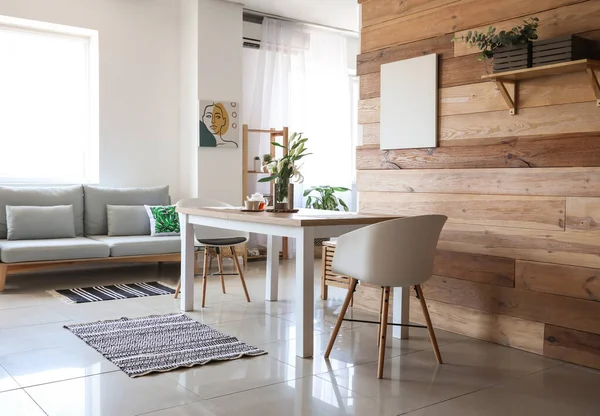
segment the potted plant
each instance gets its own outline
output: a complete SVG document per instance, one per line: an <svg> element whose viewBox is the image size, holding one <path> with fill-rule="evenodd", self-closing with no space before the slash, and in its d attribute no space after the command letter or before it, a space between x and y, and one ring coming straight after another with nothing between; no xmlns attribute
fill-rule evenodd
<svg viewBox="0 0 600 416"><path fill-rule="evenodd" d="M299 170L298 161L308 155L305 145L308 139L302 137L302 133L293 133L288 146L284 146L277 142L272 142L273 145L284 149L284 156L279 159L273 159L267 164L267 168L270 175L258 180L260 182L266 182L275 181L274 209L284 211L290 209L289 200L289 193L290 181L301 183L304 179Z"/></svg>
<svg viewBox="0 0 600 416"><path fill-rule="evenodd" d="M349 209L346 203L334 193L348 192L350 189L343 187L321 186L314 186L304 191L303 196L307 198L305 207L307 208L336 211L342 210L347 212ZM315 247L322 246L323 242L329 240L329 238L315 238L314 243ZM314 254L318 255L319 254L316 250Z"/></svg>
<svg viewBox="0 0 600 416"><path fill-rule="evenodd" d="M487 33L472 31L458 38L454 37L452 41L455 42L461 41L466 43L470 46L476 46L480 51L479 60L483 61L495 57L494 66L495 71L531 67L531 41L538 39L537 31L539 20L537 17L532 17L527 20L524 20L522 25L516 26L507 31L503 30L497 33L495 27L488 27ZM515 56L515 50L522 50L522 56L517 55L518 64L514 64Z"/></svg>
<svg viewBox="0 0 600 416"><path fill-rule="evenodd" d="M346 192L351 190L344 187L318 186L314 186L304 191L303 196L307 197L306 204L306 208L337 211L342 210L347 212L349 209L345 202L337 196L336 197L335 192ZM319 195L314 195L316 193Z"/></svg>
<svg viewBox="0 0 600 416"><path fill-rule="evenodd" d="M268 163L270 163L271 162L273 158L271 154L269 153L263 155L263 172L267 173L268 172L267 167Z"/></svg>

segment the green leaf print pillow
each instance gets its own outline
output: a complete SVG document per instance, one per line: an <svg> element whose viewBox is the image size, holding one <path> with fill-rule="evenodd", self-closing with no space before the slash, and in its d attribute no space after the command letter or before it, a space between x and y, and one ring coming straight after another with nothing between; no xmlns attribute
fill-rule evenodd
<svg viewBox="0 0 600 416"><path fill-rule="evenodd" d="M178 214L175 210L175 205L165 206L151 206L145 205L145 208L148 214L150 220L151 236L169 236L180 235L180 224Z"/></svg>

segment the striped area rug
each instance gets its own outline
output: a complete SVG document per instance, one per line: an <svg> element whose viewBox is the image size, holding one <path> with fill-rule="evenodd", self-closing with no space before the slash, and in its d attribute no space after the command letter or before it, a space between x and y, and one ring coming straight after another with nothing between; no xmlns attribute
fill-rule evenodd
<svg viewBox="0 0 600 416"><path fill-rule="evenodd" d="M169 314L130 319L126 318L84 324L66 325L65 327L97 351L131 377L137 377L156 372L164 372L183 367L191 367L215 361L233 360L247 356L255 356L266 354L265 351L241 342L236 338L218 331L190 318L184 314Z"/></svg>
<svg viewBox="0 0 600 416"><path fill-rule="evenodd" d="M103 286L54 290L48 291L51 295L59 298L66 303L73 304L132 298L154 296L174 294L175 290L159 282L141 282L137 283L122 284Z"/></svg>

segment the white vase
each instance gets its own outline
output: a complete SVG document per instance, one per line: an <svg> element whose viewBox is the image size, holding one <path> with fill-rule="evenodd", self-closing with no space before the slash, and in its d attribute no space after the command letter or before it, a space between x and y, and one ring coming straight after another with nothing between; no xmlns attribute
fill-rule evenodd
<svg viewBox="0 0 600 416"><path fill-rule="evenodd" d="M262 170L261 161L259 160L254 160L254 171L256 172L260 172Z"/></svg>

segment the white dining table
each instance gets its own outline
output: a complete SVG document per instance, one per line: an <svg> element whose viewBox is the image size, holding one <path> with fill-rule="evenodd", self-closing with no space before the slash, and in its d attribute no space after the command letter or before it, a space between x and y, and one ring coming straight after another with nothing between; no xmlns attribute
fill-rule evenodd
<svg viewBox="0 0 600 416"><path fill-rule="evenodd" d="M346 233L368 225L377 223L398 217L347 212L301 209L296 213L244 212L238 207L191 207L188 199L186 204L178 205L177 210L180 218L181 234L181 275L182 283L181 310L185 312L194 310L194 225L200 225L267 235L266 301L278 301L279 256L282 237L294 238L296 242L295 304L296 310L296 352L299 357L308 358L313 356L314 277L314 239L338 237ZM398 323L409 324L409 288L395 288L394 293L393 308L394 320ZM394 327L394 336L398 338L408 338L408 327Z"/></svg>

